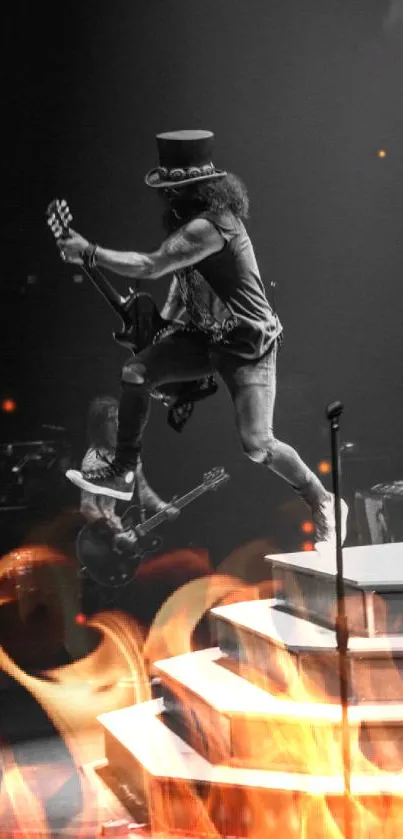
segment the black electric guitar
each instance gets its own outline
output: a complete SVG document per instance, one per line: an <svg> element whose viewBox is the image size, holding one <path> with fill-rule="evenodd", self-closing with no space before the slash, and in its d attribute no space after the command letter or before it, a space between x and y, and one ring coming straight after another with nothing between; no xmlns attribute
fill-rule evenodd
<svg viewBox="0 0 403 839"><path fill-rule="evenodd" d="M110 306L121 317L122 329L112 332L115 341L135 354L160 338L185 327L163 318L150 294L131 290L128 296L124 297L118 293L98 267L92 268L84 261L82 268L93 284ZM218 389L213 376L207 375L199 379L184 383L166 383L151 391L151 396L158 400L162 400L167 407L178 407L176 416L170 420L172 425L179 432L193 410L192 403L213 393ZM46 212L48 224L56 240L68 237L72 216L66 200L55 199L49 205Z"/></svg>
<svg viewBox="0 0 403 839"><path fill-rule="evenodd" d="M101 536L98 529L90 524L85 525L79 532L76 542L76 553L82 569L97 585L109 587L121 587L131 582L137 566L144 557L157 551L162 543L162 539L152 532L169 518L164 510L156 513L143 522L139 523L139 511L137 507L131 505L125 512L121 520L125 528L132 528L136 535L137 541L133 550L129 553L123 553L117 550L113 542L113 538L105 539ZM172 501L178 509L182 509L207 491L216 489L230 478L222 467L216 467L204 475L203 482L181 497Z"/></svg>
<svg viewBox="0 0 403 839"><path fill-rule="evenodd" d="M151 295L144 292L132 291L125 297L118 293L99 268L91 268L84 259L83 270L108 304L121 319L123 328L112 333L115 341L123 347L127 347L134 355L160 338L184 328L177 323L162 318ZM167 407L177 404L188 406L182 409L182 420L180 416L172 424L179 431L192 410L190 403L216 392L217 386L213 377L208 375L190 382L167 383L151 391L151 397L162 400ZM49 204L46 212L47 222L56 240L67 237L73 217L66 201L57 198Z"/></svg>
<svg viewBox="0 0 403 839"><path fill-rule="evenodd" d="M158 333L174 327L172 323L162 318L152 297L148 293L131 291L128 296L124 297L118 293L109 281L99 269L91 269L84 261L83 270L110 306L120 317L122 321L122 329L114 332L113 337L117 343L131 350L134 354L139 352L153 342ZM46 212L48 223L56 240L69 236L70 224L73 218L68 205L65 200L54 199L49 205Z"/></svg>

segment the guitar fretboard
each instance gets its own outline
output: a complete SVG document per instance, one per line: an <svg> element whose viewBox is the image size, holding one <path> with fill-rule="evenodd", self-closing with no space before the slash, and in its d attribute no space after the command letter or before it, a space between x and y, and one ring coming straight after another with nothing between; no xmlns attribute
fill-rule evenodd
<svg viewBox="0 0 403 839"><path fill-rule="evenodd" d="M181 509L193 501L202 494L214 488L217 488L223 481L227 480L229 476L225 474L210 482L205 482L199 485L180 498L173 502L175 507ZM152 530L167 519L166 512L163 510L153 515L138 527L135 527L136 531L144 535Z"/></svg>
<svg viewBox="0 0 403 839"><path fill-rule="evenodd" d="M84 264L83 269L88 277L110 306L116 312L125 320L126 313L125 308L126 299L117 292L112 285L100 270L99 268L91 269Z"/></svg>

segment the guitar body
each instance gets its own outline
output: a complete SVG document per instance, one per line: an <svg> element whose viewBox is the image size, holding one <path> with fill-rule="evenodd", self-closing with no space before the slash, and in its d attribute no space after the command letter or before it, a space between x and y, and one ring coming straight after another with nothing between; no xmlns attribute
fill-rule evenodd
<svg viewBox="0 0 403 839"><path fill-rule="evenodd" d="M113 533L106 526L101 533L99 526L95 527L90 524L84 526L79 532L76 542L76 551L81 567L93 581L102 586L113 587L118 587L126 585L132 581L136 569L143 558L148 554L154 554L160 547L163 541L152 532L167 520L167 513L165 509L157 512L144 521L140 521L140 513L138 507L133 505L127 509L121 519L124 529L133 529L138 540L133 550L123 553L117 550L114 544ZM180 510L207 491L215 490L230 478L223 467L216 467L204 475L203 482L182 497L174 499L175 506Z"/></svg>
<svg viewBox="0 0 403 839"><path fill-rule="evenodd" d="M124 586L130 583L140 562L148 555L156 552L162 544L162 538L152 533L142 536L138 536L138 541L132 553L121 553L114 548L113 538L105 538L91 524L87 524L79 531L76 542L76 551L82 570L97 584L101 586L115 588ZM139 523L139 511L137 507L132 506L123 514L122 521L124 528L137 527Z"/></svg>
<svg viewBox="0 0 403 839"><path fill-rule="evenodd" d="M152 344L157 334L171 325L169 321L163 319L151 295L143 292L133 294L128 298L121 314L124 324L124 330L114 333L114 338L119 344L128 348L135 354L139 352L149 345Z"/></svg>
<svg viewBox="0 0 403 839"><path fill-rule="evenodd" d="M124 309L121 313L125 329L113 333L114 340L121 346L127 348L135 355L153 343L157 335L168 329L175 331L178 327L173 325L170 321L163 319L151 295L144 292L133 294L128 299ZM152 391L152 396L169 404L177 398L183 385L171 383L167 383Z"/></svg>

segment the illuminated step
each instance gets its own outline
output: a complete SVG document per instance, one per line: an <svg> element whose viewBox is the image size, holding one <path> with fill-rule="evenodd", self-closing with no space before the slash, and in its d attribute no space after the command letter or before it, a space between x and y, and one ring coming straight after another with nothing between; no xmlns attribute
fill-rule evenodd
<svg viewBox="0 0 403 839"><path fill-rule="evenodd" d="M359 635L378 635L403 634L403 542L343 548L343 570L347 601L347 613L350 632ZM291 611L333 628L335 624L336 608L336 559L334 549L320 554L316 551L269 555L265 557L273 580L276 584L277 596L281 596Z"/></svg>
<svg viewBox="0 0 403 839"><path fill-rule="evenodd" d="M230 670L218 647L183 655L157 662L155 668L161 680L161 687L164 704L164 719L169 727L212 763L226 763L270 770L308 772L312 746L315 750L315 764L320 774L332 774L336 771L335 762L340 758L341 712L339 704L313 702L300 692L300 701L292 701L272 694ZM363 753L382 769L399 770L403 764L403 702L350 705L349 713L353 766L359 771Z"/></svg>
<svg viewBox="0 0 403 839"><path fill-rule="evenodd" d="M280 601L258 600L232 604L212 609L210 613L214 629L216 642L224 654L236 661L244 668L242 672L251 671L250 679L254 669L281 687L288 688L290 678L296 672L312 686L322 691L327 697L339 698L338 656L335 631L284 611ZM403 635L373 637L351 636L349 640L349 658L351 673L350 698L362 702L403 701Z"/></svg>
<svg viewBox="0 0 403 839"><path fill-rule="evenodd" d="M221 836L263 837L267 839L288 839L309 835L309 839L323 839L329 816L342 826L343 810L343 775L324 776L317 774L276 772L211 764L168 728L161 719L162 700L152 701L105 714L99 717L105 736L105 751L111 773L132 790L134 799L138 802L142 798L153 832L172 831L187 831L192 835L213 834L216 829ZM400 799L403 794L403 776L399 773L376 773L371 775L353 774L351 781L352 792L362 805L353 812L353 827L359 827L363 836L366 825L366 813L370 811L367 836L380 836L379 828L389 817L388 828L392 826L392 805L395 809L396 824L401 826L402 812Z"/></svg>

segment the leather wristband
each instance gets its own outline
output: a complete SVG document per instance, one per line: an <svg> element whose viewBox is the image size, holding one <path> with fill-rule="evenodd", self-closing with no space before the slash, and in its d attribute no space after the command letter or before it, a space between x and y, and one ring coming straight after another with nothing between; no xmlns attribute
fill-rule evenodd
<svg viewBox="0 0 403 839"><path fill-rule="evenodd" d="M84 249L83 260L85 265L89 268L94 268L96 265L96 253L98 246L97 244L90 244Z"/></svg>

